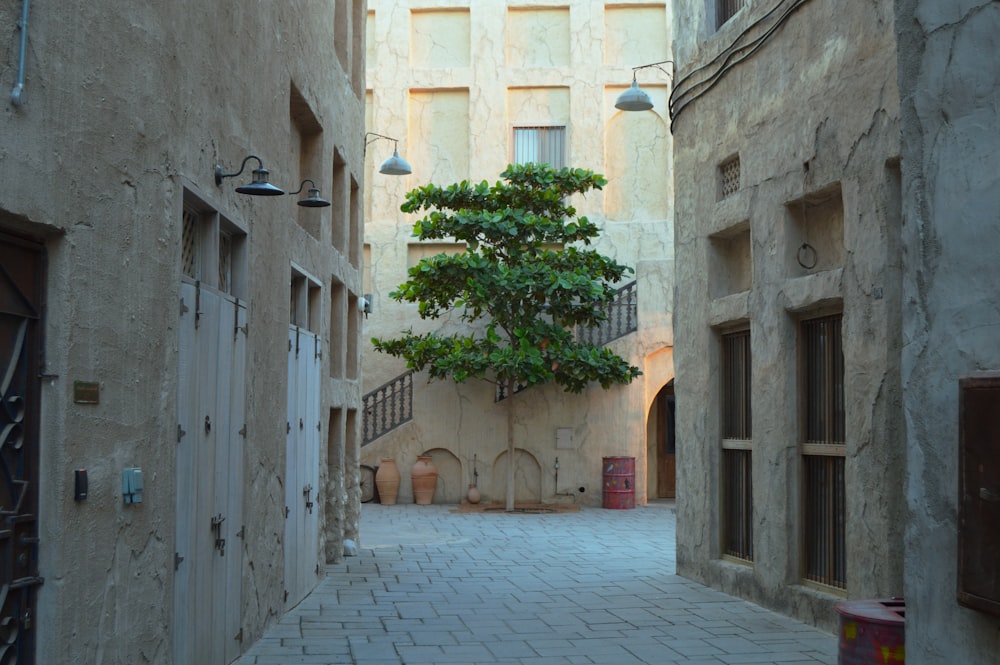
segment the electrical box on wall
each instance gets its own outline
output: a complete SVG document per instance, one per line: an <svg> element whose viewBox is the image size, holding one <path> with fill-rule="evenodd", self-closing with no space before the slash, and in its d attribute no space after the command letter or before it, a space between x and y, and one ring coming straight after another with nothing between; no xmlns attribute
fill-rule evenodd
<svg viewBox="0 0 1000 665"><path fill-rule="evenodd" d="M573 428L556 428L556 449L573 449Z"/></svg>
<svg viewBox="0 0 1000 665"><path fill-rule="evenodd" d="M131 467L123 469L122 480L122 491L124 503L129 504L141 503L143 494L143 484L142 469Z"/></svg>
<svg viewBox="0 0 1000 665"><path fill-rule="evenodd" d="M961 378L959 384L959 493L958 536L958 602L965 606L1000 616L1000 481L1000 407L1000 372Z"/></svg>

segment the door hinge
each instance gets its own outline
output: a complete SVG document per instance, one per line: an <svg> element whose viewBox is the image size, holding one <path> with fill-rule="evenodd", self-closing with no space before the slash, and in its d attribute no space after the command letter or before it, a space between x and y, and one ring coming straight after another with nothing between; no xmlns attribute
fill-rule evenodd
<svg viewBox="0 0 1000 665"><path fill-rule="evenodd" d="M177 442L180 442L182 438L186 435L186 431L183 429L181 424L178 424L177 429Z"/></svg>
<svg viewBox="0 0 1000 665"><path fill-rule="evenodd" d="M321 428L321 421L317 421L317 431L322 431Z"/></svg>
<svg viewBox="0 0 1000 665"><path fill-rule="evenodd" d="M178 552L175 552L174 565L174 569L176 572L179 568L179 565L184 561L184 557L180 556Z"/></svg>
<svg viewBox="0 0 1000 665"><path fill-rule="evenodd" d="M291 429L291 427L290 422L286 421L286 434L290 433Z"/></svg>
<svg viewBox="0 0 1000 665"><path fill-rule="evenodd" d="M181 298L180 299L180 315L182 316L187 313L189 309L186 304L183 297Z"/></svg>
<svg viewBox="0 0 1000 665"><path fill-rule="evenodd" d="M246 438L247 432L247 428L245 423L238 432L238 433L241 437Z"/></svg>
<svg viewBox="0 0 1000 665"><path fill-rule="evenodd" d="M234 638L234 640L239 641L237 642L242 642L244 638L243 632L243 628L241 626L240 630Z"/></svg>
<svg viewBox="0 0 1000 665"><path fill-rule="evenodd" d="M245 525L241 525L241 529L234 535L239 538L244 538L245 532Z"/></svg>
<svg viewBox="0 0 1000 665"><path fill-rule="evenodd" d="M285 506L285 519L287 519L290 513L290 510L288 506Z"/></svg>
<svg viewBox="0 0 1000 665"><path fill-rule="evenodd" d="M197 280L195 286L196 286L195 317L195 328L198 329L200 322L200 318L202 314L200 307L200 280Z"/></svg>

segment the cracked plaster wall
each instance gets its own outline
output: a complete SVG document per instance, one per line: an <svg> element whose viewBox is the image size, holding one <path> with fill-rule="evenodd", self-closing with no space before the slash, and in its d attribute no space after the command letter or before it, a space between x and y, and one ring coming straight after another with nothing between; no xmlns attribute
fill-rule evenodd
<svg viewBox="0 0 1000 665"><path fill-rule="evenodd" d="M902 104L902 164L905 225L903 236L903 384L908 446L906 499L908 508L906 542L907 662L919 665L946 662L979 663L994 662L1000 649L1000 618L958 606L956 599L958 538L958 378L979 372L1000 370L1000 348L996 343L1000 320L999 276L995 248L1000 246L1000 130L1000 66L995 56L1000 49L1000 3L983 1L896 0L896 24L900 44L899 81Z"/></svg>
<svg viewBox="0 0 1000 665"><path fill-rule="evenodd" d="M572 201L579 211L603 227L596 248L637 270L640 331L612 343L612 347L646 372L632 386L567 395L553 385L515 396L516 445L532 458L521 475L523 487L539 485L543 501L574 500L562 494L584 485L583 502L600 504L601 456L635 456L639 502L647 497L646 414L657 392L673 376L671 305L673 253L671 147L666 125L666 76L658 70L640 70L639 78L657 102L653 112L626 114L613 108L614 100L631 82L631 67L670 58L670 10L664 4L632 5L576 0L570 2L494 3L437 0L429 12L426 3L369 1L368 84L372 101L368 129L399 138L400 152L413 166L413 175L399 178L379 175L375 169L391 148L384 143L369 147L365 240L375 312L365 320L362 338L394 334L411 325L417 330L456 325L448 319L420 322L414 306L395 303L387 295L405 279L414 218L398 211L406 191L427 182L447 184L461 179L494 181L511 159L510 137L514 125L567 125L567 165L603 172L610 180L608 187ZM443 448L459 459L459 483L466 488L475 465L484 499L502 500L502 488L493 487L493 462L506 448L505 403L494 404L492 387L482 383L425 382L419 374L414 383L414 420L362 449L362 460L376 465L383 456L394 457L403 474L400 501L412 500L408 472L418 453ZM458 16L467 17L470 63L429 67L412 57L445 38L437 35ZM366 391L404 372L402 362L374 353L366 343L363 360ZM556 429L572 430L572 443L566 448L556 448ZM555 487L554 458L559 457L559 486ZM442 18L441 26L425 24L432 15ZM456 53L465 47L450 41Z"/></svg>
<svg viewBox="0 0 1000 665"><path fill-rule="evenodd" d="M333 148L345 156L356 182L362 182L363 89L331 39L333 6L303 12L281 3L181 2L137 6L72 0L56 5L33 4L28 35L26 102L20 109L5 102L0 130L0 227L44 241L48 257L45 371L59 376L41 387L42 410L39 568L44 579L35 620L39 663L173 664L172 643L175 518L175 449L177 438L178 327L182 196L186 187L247 230L249 271L244 511L245 537L228 543L226 557L242 556L243 594L228 601L240 608L244 649L283 611L284 456L290 260L319 276L328 289L332 277L356 294L360 288L359 270L332 247L330 208L317 212L324 221L317 239L296 222L298 211L290 197L252 198L233 193L239 177L215 187L213 165L235 170L247 153L260 154L275 183L291 191L300 166L289 127L292 81L324 130L314 177L324 194L330 193ZM322 404L356 411L360 405L360 381L331 376L325 363ZM0 22L9 27L0 67L6 86L16 71L19 2L0 8ZM124 506L120 491L123 467L142 467L146 494L142 504ZM73 381L99 382L100 405L74 404ZM74 468L88 468L90 492L86 502L73 502ZM357 530L356 479L354 503L337 507L340 524ZM321 328L325 339L345 333L329 329L329 297L325 290Z"/></svg>
<svg viewBox="0 0 1000 665"><path fill-rule="evenodd" d="M902 594L902 525L905 514L901 499L904 466L899 379L899 170L892 166L899 153L895 47L890 3L869 3L846 9L836 0L812 0L804 4L753 57L732 69L674 120L676 241L675 344L678 459L678 569L681 574L832 630L838 623L832 605L844 597L802 584L798 364L798 320L837 310L843 311L846 419L847 598L881 597ZM722 560L721 511L720 334L748 324L751 336L754 566ZM679 81L715 56L776 2L750 3L717 33L705 27L705 2L677 1L674 14L684 17L675 34ZM824 215L827 224L842 225L839 241L806 226L810 241L833 258L804 271L794 258L804 232L794 203L809 195L827 192L839 182L838 213ZM740 190L721 199L718 166L739 154Z"/></svg>

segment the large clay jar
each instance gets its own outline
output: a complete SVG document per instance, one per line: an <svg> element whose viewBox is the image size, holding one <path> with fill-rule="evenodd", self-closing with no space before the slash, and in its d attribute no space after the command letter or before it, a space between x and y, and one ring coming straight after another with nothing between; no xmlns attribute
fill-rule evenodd
<svg viewBox="0 0 1000 665"><path fill-rule="evenodd" d="M431 505L437 481L437 470L433 463L431 456L422 455L418 457L411 471L411 479L415 503L418 505Z"/></svg>
<svg viewBox="0 0 1000 665"><path fill-rule="evenodd" d="M383 458L375 477L376 486L378 490L380 502L387 505L395 505L396 503L400 481L400 474L396 464L392 458Z"/></svg>

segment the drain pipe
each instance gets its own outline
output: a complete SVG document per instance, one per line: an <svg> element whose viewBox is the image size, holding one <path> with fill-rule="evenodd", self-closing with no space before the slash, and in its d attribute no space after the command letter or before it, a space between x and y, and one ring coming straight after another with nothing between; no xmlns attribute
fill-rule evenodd
<svg viewBox="0 0 1000 665"><path fill-rule="evenodd" d="M27 52L28 23L30 0L22 0L22 13L19 27L21 32L20 37L19 62L18 68L17 81L11 92L11 102L16 107L21 107L24 102L24 93L25 71Z"/></svg>

